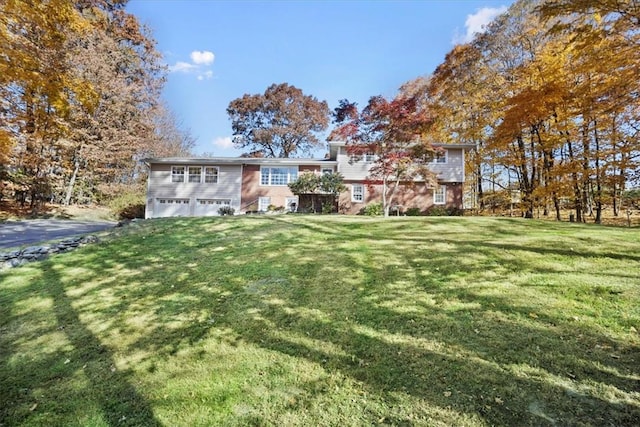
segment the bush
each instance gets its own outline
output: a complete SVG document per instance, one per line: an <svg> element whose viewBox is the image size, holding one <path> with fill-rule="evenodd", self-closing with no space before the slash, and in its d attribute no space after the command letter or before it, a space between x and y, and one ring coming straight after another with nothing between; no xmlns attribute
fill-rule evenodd
<svg viewBox="0 0 640 427"><path fill-rule="evenodd" d="M451 207L447 208L447 215L452 216L463 216L464 214L464 209L456 207Z"/></svg>
<svg viewBox="0 0 640 427"><path fill-rule="evenodd" d="M447 216L448 214L447 210L448 209L443 206L433 206L427 210L427 215L430 216Z"/></svg>
<svg viewBox="0 0 640 427"><path fill-rule="evenodd" d="M374 203L368 205L362 209L361 213L364 215L371 216L380 216L384 214L384 210L382 204L380 203Z"/></svg>
<svg viewBox="0 0 640 427"><path fill-rule="evenodd" d="M417 207L410 207L412 208L408 208L405 213L406 216L418 216L422 215L422 211Z"/></svg>
<svg viewBox="0 0 640 427"><path fill-rule="evenodd" d="M267 207L267 211L272 212L282 212L286 209L285 208L284 206L278 206L271 204Z"/></svg>
<svg viewBox="0 0 640 427"><path fill-rule="evenodd" d="M108 202L108 206L117 219L125 219L144 218L146 205L145 202L145 195L134 192L125 192L114 197Z"/></svg>
<svg viewBox="0 0 640 427"><path fill-rule="evenodd" d="M427 210L427 216L462 216L464 211L457 207L434 206Z"/></svg>
<svg viewBox="0 0 640 427"><path fill-rule="evenodd" d="M330 202L324 202L322 205L322 213L325 214L330 214L334 212L334 203Z"/></svg>
<svg viewBox="0 0 640 427"><path fill-rule="evenodd" d="M234 215L235 211L235 209L230 206L223 206L218 209L218 214L221 216L230 216Z"/></svg>

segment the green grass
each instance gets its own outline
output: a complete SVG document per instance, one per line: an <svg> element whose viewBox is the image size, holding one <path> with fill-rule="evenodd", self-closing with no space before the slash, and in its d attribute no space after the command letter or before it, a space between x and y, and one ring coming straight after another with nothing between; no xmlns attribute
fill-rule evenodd
<svg viewBox="0 0 640 427"><path fill-rule="evenodd" d="M0 426L158 426L223 426L227 425L330 426L410 425L449 426L637 425L640 415L640 236L639 230L515 219L477 218L373 218L334 216L262 216L154 220L131 226L109 240L0 274Z"/></svg>

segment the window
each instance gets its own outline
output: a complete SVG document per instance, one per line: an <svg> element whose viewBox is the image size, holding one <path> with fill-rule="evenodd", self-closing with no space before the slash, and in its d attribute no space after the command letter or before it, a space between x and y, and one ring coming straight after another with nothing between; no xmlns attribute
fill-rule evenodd
<svg viewBox="0 0 640 427"><path fill-rule="evenodd" d="M366 163L370 163L375 161L376 159L376 155L372 153L364 153L366 154L356 155L354 154L350 156L349 163L356 163L360 161L362 161Z"/></svg>
<svg viewBox="0 0 640 427"><path fill-rule="evenodd" d="M289 183L295 181L298 177L298 167L261 167L261 185L281 186L285 186Z"/></svg>
<svg viewBox="0 0 640 427"><path fill-rule="evenodd" d="M200 206L214 205L218 207L225 206L229 206L231 202L229 199L198 199L197 202Z"/></svg>
<svg viewBox="0 0 640 427"><path fill-rule="evenodd" d="M219 168L217 167L205 167L205 183L218 183Z"/></svg>
<svg viewBox="0 0 640 427"><path fill-rule="evenodd" d="M435 188L434 189L434 204L439 204L437 205L445 204L446 198L446 189L444 185L440 185Z"/></svg>
<svg viewBox="0 0 640 427"><path fill-rule="evenodd" d="M361 184L352 184L351 191L351 198L353 202L363 202L364 200L364 186Z"/></svg>
<svg viewBox="0 0 640 427"><path fill-rule="evenodd" d="M447 150L443 150L443 151L436 152L433 162L433 163L446 164L447 162L447 158L448 152Z"/></svg>
<svg viewBox="0 0 640 427"><path fill-rule="evenodd" d="M298 198L299 197L296 196L292 197L286 197L285 200L285 205L287 210L291 212L296 212L298 204Z"/></svg>
<svg viewBox="0 0 640 427"><path fill-rule="evenodd" d="M258 204L258 211L265 212L267 211L270 204L271 204L270 199L270 197L259 197Z"/></svg>
<svg viewBox="0 0 640 427"><path fill-rule="evenodd" d="M321 172L324 176L324 174L329 174L333 173L333 169L331 168L322 168Z"/></svg>
<svg viewBox="0 0 640 427"><path fill-rule="evenodd" d="M178 205L179 204L183 204L188 205L190 201L188 200L190 199L157 199L158 203L163 205L168 204L174 204Z"/></svg>
<svg viewBox="0 0 640 427"><path fill-rule="evenodd" d="M200 183L201 181L202 168L200 167L189 167L188 170L188 174L189 174L188 178L188 182L191 183Z"/></svg>
<svg viewBox="0 0 640 427"><path fill-rule="evenodd" d="M183 166L172 166L171 171L171 182L176 183L180 183L184 182L185 167Z"/></svg>

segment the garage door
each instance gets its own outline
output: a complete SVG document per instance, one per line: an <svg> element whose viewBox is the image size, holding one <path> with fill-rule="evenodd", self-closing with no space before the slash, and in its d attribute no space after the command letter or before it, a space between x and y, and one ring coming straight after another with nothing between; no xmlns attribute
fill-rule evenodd
<svg viewBox="0 0 640 427"><path fill-rule="evenodd" d="M157 198L154 211L154 217L190 216L190 199L166 198Z"/></svg>
<svg viewBox="0 0 640 427"><path fill-rule="evenodd" d="M195 216L214 216L219 215L218 211L221 207L226 206L230 206L231 202L229 199L197 199L195 209Z"/></svg>

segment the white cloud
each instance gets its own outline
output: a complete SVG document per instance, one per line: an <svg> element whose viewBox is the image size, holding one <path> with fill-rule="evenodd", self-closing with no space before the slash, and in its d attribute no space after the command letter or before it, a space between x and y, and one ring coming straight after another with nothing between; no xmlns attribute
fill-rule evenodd
<svg viewBox="0 0 640 427"><path fill-rule="evenodd" d="M182 72L187 73L193 71L196 67L195 65L185 62L182 61L178 61L175 65L169 66L169 71L172 72Z"/></svg>
<svg viewBox="0 0 640 427"><path fill-rule="evenodd" d="M213 78L213 71L209 70L208 70L201 74L196 78L201 81L206 79L207 80Z"/></svg>
<svg viewBox="0 0 640 427"><path fill-rule="evenodd" d="M471 42L476 34L482 33L486 30L486 26L498 16L508 10L507 6L502 6L498 8L492 8L486 7L478 10L475 14L467 15L467 18L465 22L466 33L461 35L462 34L457 33L452 40L453 44L459 44Z"/></svg>
<svg viewBox="0 0 640 427"><path fill-rule="evenodd" d="M213 145L216 147L224 149L233 148L234 146L233 142L231 137L219 137L215 139L214 138Z"/></svg>
<svg viewBox="0 0 640 427"><path fill-rule="evenodd" d="M209 65L213 63L215 58L214 54L209 51L193 51L190 56L193 63L200 65Z"/></svg>
<svg viewBox="0 0 640 427"><path fill-rule="evenodd" d="M176 64L169 66L169 72L177 72L189 74L195 74L197 79L200 81L207 80L213 78L213 72L207 66L211 65L214 62L215 56L211 51L193 51L190 55L191 62L178 61Z"/></svg>

